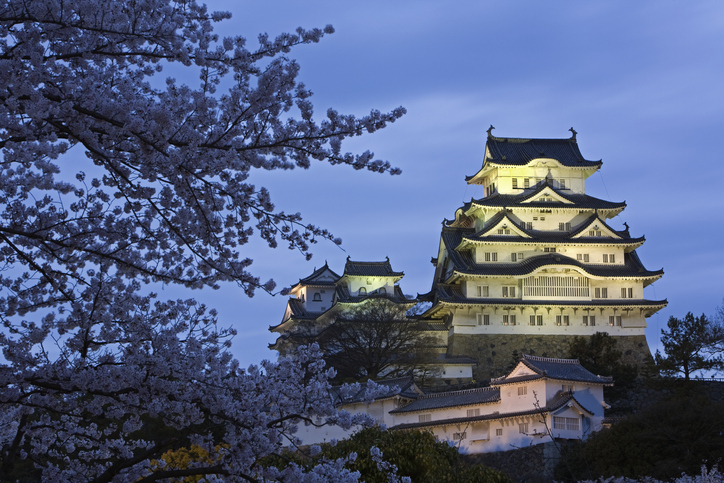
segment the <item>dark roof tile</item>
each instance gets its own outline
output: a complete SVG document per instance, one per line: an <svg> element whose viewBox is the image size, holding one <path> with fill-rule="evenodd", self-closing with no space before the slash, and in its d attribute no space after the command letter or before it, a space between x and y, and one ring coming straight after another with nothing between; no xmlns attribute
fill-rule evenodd
<svg viewBox="0 0 724 483"><path fill-rule="evenodd" d="M489 403L500 401L500 392L498 388L486 387L473 389L430 394L423 395L419 397L411 403L403 407L390 411L390 413L399 413L416 412L437 409Z"/></svg>
<svg viewBox="0 0 724 483"><path fill-rule="evenodd" d="M393 271L388 257L384 262L369 262L351 261L348 256L345 266L344 275L371 276L400 277L404 276L404 272L397 272Z"/></svg>

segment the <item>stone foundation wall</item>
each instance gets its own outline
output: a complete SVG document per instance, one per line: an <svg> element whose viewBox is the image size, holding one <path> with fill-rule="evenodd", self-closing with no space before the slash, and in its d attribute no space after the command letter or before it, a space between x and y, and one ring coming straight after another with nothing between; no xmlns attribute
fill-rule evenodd
<svg viewBox="0 0 724 483"><path fill-rule="evenodd" d="M504 375L516 364L513 354L516 350L518 358L523 354L547 357L568 358L571 340L577 336L559 335L459 334L454 334L449 337L448 350L448 356L469 356L477 359L478 363L473 370L473 376L476 381L486 380ZM645 336L612 336L617 342L617 349L623 352L622 362L642 366L646 361L651 359L651 354Z"/></svg>

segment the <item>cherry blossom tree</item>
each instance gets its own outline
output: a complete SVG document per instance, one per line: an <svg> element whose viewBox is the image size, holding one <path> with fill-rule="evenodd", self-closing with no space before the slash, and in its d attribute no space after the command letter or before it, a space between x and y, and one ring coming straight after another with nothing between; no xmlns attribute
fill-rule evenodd
<svg viewBox="0 0 724 483"><path fill-rule="evenodd" d="M262 460L293 440L296 423L351 425L362 420L334 411L324 366L316 347L302 349L296 362L282 361L242 370L226 351L234 330L217 327L215 313L191 300L159 300L152 290L161 283L199 289L233 281L251 297L256 289L274 291L274 284L253 274L242 247L255 235L274 248L280 242L309 256L310 245L321 238L340 243L330 232L302 221L301 216L276 210L267 189L253 185L253 170L308 168L313 160L394 174L400 171L367 152L358 155L342 151L342 139L379 130L405 113L403 108L359 118L329 110L316 121L309 90L297 80L299 65L285 56L296 45L318 42L331 26L272 37L261 35L253 48L242 37L218 39L212 25L230 15L210 12L192 0L8 0L0 6L0 267L0 348L0 473L11 475L24 468L56 481L152 481L192 475L235 481L356 481L357 475L343 468L344 461L328 461L314 467L264 467ZM210 462L182 470L150 470L150 461L176 446L198 444L211 454ZM175 63L200 79L196 87L169 79L161 83L160 71Z"/></svg>

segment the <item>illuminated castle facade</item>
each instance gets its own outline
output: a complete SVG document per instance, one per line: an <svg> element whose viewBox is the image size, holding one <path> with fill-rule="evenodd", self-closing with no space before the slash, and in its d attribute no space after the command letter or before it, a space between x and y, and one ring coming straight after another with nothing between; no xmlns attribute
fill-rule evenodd
<svg viewBox="0 0 724 483"><path fill-rule="evenodd" d="M644 288L663 276L663 270L650 271L645 268L635 252L646 239L631 236L628 227L616 231L608 222L624 210L626 203L607 201L586 195L585 180L601 168L602 162L585 160L578 148L575 130L569 139L527 139L494 137L489 129L482 169L467 178L467 183L482 186L485 196L465 204L456 211L454 219L444 221L437 257L432 260L436 268L431 292L419 298L433 303L422 317L444 322L448 328L448 356L465 355L478 359L475 378L487 379L505 371L513 352L566 358L571 338L605 332L614 337L628 362L640 363L650 356L644 333L648 318L668 303L644 299Z"/></svg>
<svg viewBox="0 0 724 483"><path fill-rule="evenodd" d="M521 354L560 358L568 357L571 339L604 331L615 338L626 362L640 364L651 357L645 336L646 319L665 306L668 302L644 299L644 288L663 276L663 270L648 271L635 252L646 239L630 235L628 225L618 231L608 223L625 209L626 203L602 200L586 194L586 179L602 167L602 161L587 161L580 152L574 130L571 139L527 139L494 137L490 126L481 170L466 179L469 184L483 186L484 197L472 200L456 210L454 219L444 221L437 256L431 260L436 267L431 291L418 297L417 302L427 302L430 307L419 317L437 332L446 365L440 376L450 382L488 379L505 373ZM294 286L282 323L269 329L281 335L272 347L284 355L303 339L293 335L300 322L324 327L335 313L373 297L386 297L405 305L414 303L403 296L396 284L403 272L393 272L388 262L348 262L341 278L325 266Z"/></svg>

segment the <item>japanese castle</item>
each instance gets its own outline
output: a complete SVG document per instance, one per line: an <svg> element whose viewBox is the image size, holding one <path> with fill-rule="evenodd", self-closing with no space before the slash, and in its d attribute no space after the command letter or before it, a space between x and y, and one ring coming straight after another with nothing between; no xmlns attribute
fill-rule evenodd
<svg viewBox="0 0 724 483"><path fill-rule="evenodd" d="M340 277L326 265L294 286L282 322L269 329L281 335L270 347L287 356L296 344L309 342L309 326L322 330L336 315L352 306L384 298L405 306L426 302L429 307L418 318L440 340L440 378L448 382L491 379L507 372L514 357L524 354L566 359L572 338L604 331L615 338L626 362L640 364L651 357L645 336L646 319L667 305L667 300L645 300L643 289L663 276L663 270L647 270L635 252L645 241L643 236L631 236L627 223L622 231L607 224L625 209L627 203L602 200L586 194L585 181L603 166L601 161L586 160L580 152L574 129L569 139L523 139L492 136L492 125L488 132L483 164L478 172L466 178L468 184L483 186L484 196L459 206L451 220L444 220L438 251L432 262L435 268L431 291L413 298L405 297L397 284L404 274L393 270L389 262L356 262L349 259ZM300 326L306 327L305 337L295 337Z"/></svg>

